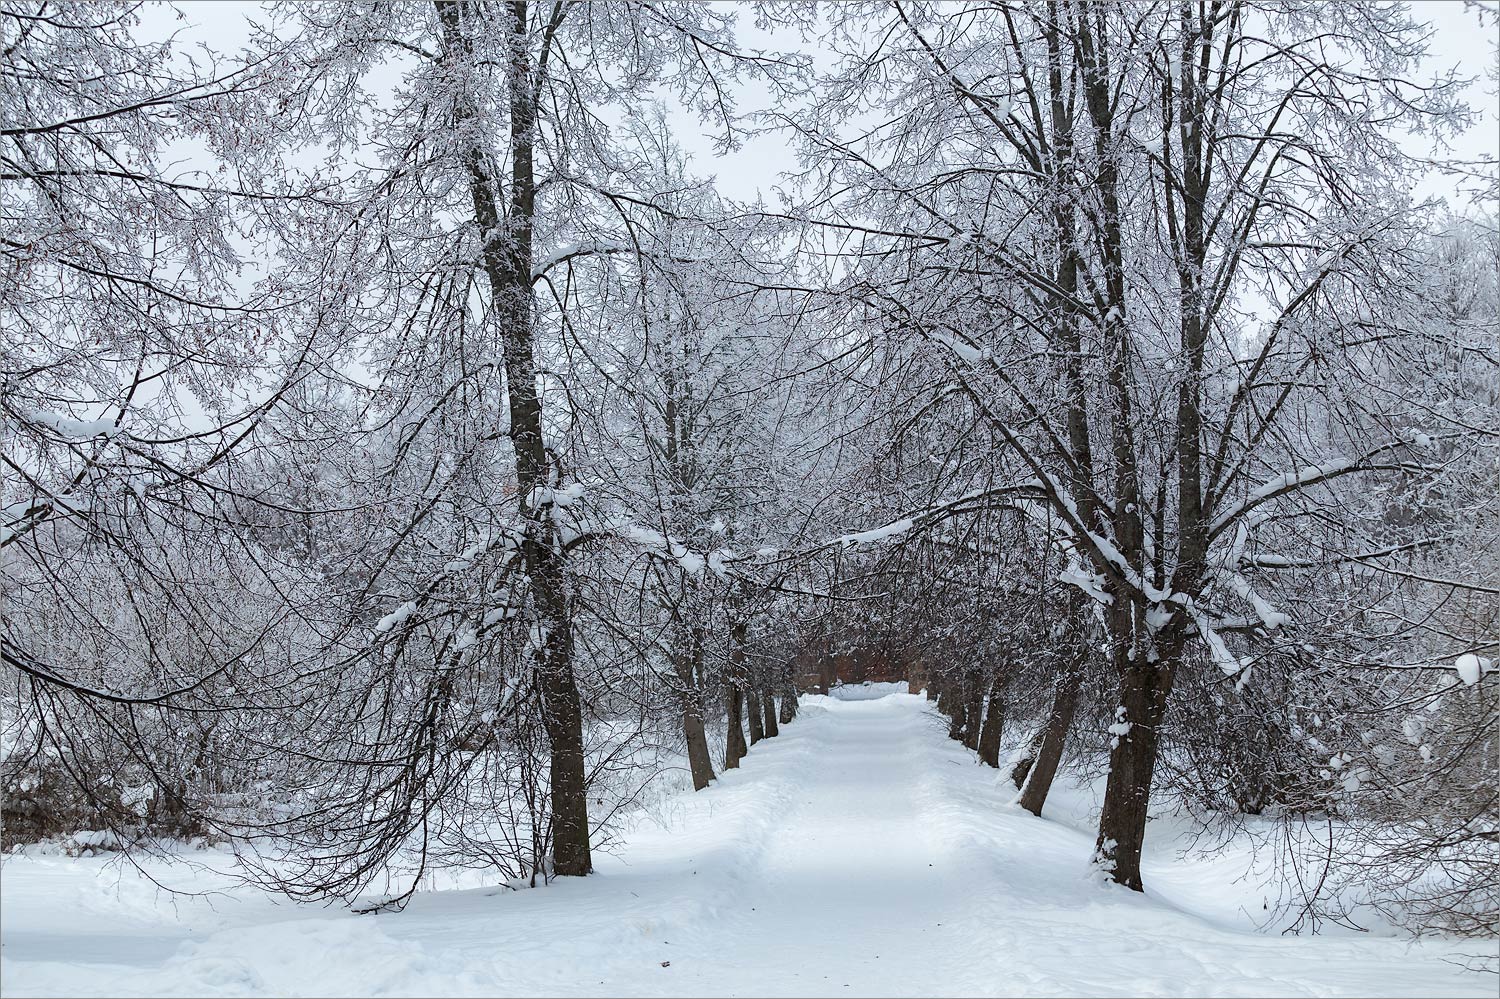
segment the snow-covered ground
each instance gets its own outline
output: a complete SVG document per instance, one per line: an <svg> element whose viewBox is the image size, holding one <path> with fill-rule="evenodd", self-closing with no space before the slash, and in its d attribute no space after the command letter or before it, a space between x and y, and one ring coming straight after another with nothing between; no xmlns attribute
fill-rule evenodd
<svg viewBox="0 0 1500 999"><path fill-rule="evenodd" d="M921 697L871 688L839 697L806 697L800 718L702 794L678 796L630 833L615 856L598 856L598 875L525 892L494 887L420 893L403 912L360 917L339 909L295 906L241 890L221 897L164 895L146 879L102 860L35 856L5 858L0 898L0 990L6 995L1113 995L1496 995L1494 977L1460 970L1453 962L1475 945L1366 936L1290 937L1255 932L1239 910L1244 892L1221 862L1181 863L1169 849L1156 852L1146 873L1158 889L1146 898L1100 882L1088 872L1091 838L1065 821L1039 820L1012 807L1010 785L943 734L943 725ZM217 884L207 872L151 866L152 873L172 885L203 891Z"/></svg>

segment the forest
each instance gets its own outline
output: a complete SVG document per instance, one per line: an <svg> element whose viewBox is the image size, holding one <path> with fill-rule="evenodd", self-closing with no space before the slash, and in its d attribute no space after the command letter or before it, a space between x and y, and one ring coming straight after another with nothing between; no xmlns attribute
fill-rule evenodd
<svg viewBox="0 0 1500 999"><path fill-rule="evenodd" d="M120 877L170 882L157 863L212 858L235 887L396 925L444 884L507 886L487 906L555 906L561 930L611 878L646 813L720 808L789 780L852 831L882 829L897 808L845 796L836 773L894 802L898 780L962 768L923 828L1001 821L1031 837L1071 816L1081 846L1060 869L1071 905L1148 906L1174 884L1147 841L1169 827L1183 858L1253 857L1253 935L1444 941L1467 971L1443 988L1493 989L1500 929L1500 191L1496 7L1466 9L1485 56L1462 65L1434 50L1429 6L1339 0L892 0L699 4L674 0L338 0L176 7L125 0L0 1L0 587L0 801L6 881L26 863L112 862ZM8 994L75 994L23 976L19 945L6 941ZM758 185L748 198L713 173L734 161ZM1061 987L991 981L961 988L1021 995ZM778 826L770 797L743 821ZM24 920L7 885L7 933ZM572 978L525 988L576 994ZM1489 154L1462 145L1490 129Z"/></svg>

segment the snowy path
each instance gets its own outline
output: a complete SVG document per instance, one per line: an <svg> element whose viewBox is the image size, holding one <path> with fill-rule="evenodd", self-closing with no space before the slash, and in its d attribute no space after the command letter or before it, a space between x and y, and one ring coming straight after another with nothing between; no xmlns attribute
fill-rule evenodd
<svg viewBox="0 0 1500 999"><path fill-rule="evenodd" d="M1198 995L1494 995L1494 979L1462 972L1447 961L1464 948L1367 937L1297 938L1263 935L1185 911L1236 888L1202 881L1221 876L1212 865L1171 871L1164 856L1153 867L1171 900L1139 896L1089 880L1086 864L1091 842L1082 832L1014 810L1001 779L943 736L940 723L919 698L897 695L863 702L809 698L802 717L703 794L675 798L669 821L636 829L616 857L601 857L598 876L519 893L486 888L423 894L402 913L360 918L332 910L276 906L263 897L171 905L133 877L119 885L96 862L17 857L4 865L1 989L6 994L818 995L1177 994Z"/></svg>

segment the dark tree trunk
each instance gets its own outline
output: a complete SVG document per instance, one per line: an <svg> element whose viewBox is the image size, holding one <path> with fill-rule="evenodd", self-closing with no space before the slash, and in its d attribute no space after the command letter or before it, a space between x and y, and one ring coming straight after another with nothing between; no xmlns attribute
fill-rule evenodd
<svg viewBox="0 0 1500 999"><path fill-rule="evenodd" d="M581 702L574 673L570 602L563 556L549 508L534 501L538 488L547 486L551 469L544 443L542 405L537 389L532 312L532 245L535 209L534 153L537 111L528 34L528 7L524 1L509 4L509 23L500 27L507 33L511 177L505 214L501 215L496 193L501 190L496 163L486 148L471 140L461 142L461 156L467 171L477 230L483 235L482 260L501 337L509 411L509 433L516 456L519 513L525 529L520 556L532 588L533 609L545 639L535 661L543 718L549 741L553 872L558 875L587 875L591 869ZM465 32L465 3L436 2L444 37L444 59L472 63L473 57ZM462 88L455 103L456 133L460 138L484 133L470 123L479 116L474 96Z"/></svg>
<svg viewBox="0 0 1500 999"><path fill-rule="evenodd" d="M1119 705L1113 726L1116 730L1095 851L1096 862L1107 871L1115 882L1137 891L1142 891L1140 861L1148 815L1148 805L1159 741L1159 729L1171 683L1171 663L1138 664L1132 661L1122 673Z"/></svg>
<svg viewBox="0 0 1500 999"><path fill-rule="evenodd" d="M978 676L971 675L966 678L965 689L965 722L962 735L963 744L969 749L977 751L979 747L984 713L984 685Z"/></svg>
<svg viewBox="0 0 1500 999"><path fill-rule="evenodd" d="M1027 767L1029 778L1023 773L1015 783L1024 790L1017 802L1025 809L1040 817L1059 766L1074 717L1079 693L1080 679L1077 670L1069 670L1058 677L1052 706L1047 721L1035 747L1035 751Z"/></svg>
<svg viewBox="0 0 1500 999"><path fill-rule="evenodd" d="M752 746L765 737L764 726L764 716L757 690L753 684L746 684L745 695L749 733L749 742Z"/></svg>
<svg viewBox="0 0 1500 999"><path fill-rule="evenodd" d="M961 731L961 718L957 709L954 685L946 677L940 680L935 678L934 682L937 688L936 708L939 712L950 719L949 737L956 739Z"/></svg>
<svg viewBox="0 0 1500 999"><path fill-rule="evenodd" d="M786 725L796 718L798 704L798 695L791 677L788 676L783 689L779 712L779 721L781 725Z"/></svg>
<svg viewBox="0 0 1500 999"><path fill-rule="evenodd" d="M977 747L981 761L991 767L998 768L999 752L1002 738L1005 715L1007 706L1002 683L998 679L992 684Z"/></svg>
<svg viewBox="0 0 1500 999"><path fill-rule="evenodd" d="M743 621L735 621L730 627L729 672L726 685L727 695L727 717L726 756L725 768L736 768L749 749L742 724L742 716L745 712L745 699L744 692L746 680L745 651L747 623Z"/></svg>
<svg viewBox="0 0 1500 999"><path fill-rule="evenodd" d="M726 702L727 732L724 769L738 768L740 761L747 752L746 738L742 724L742 716L744 712L744 699L742 690L736 683L732 682L726 684Z"/></svg>
<svg viewBox="0 0 1500 999"><path fill-rule="evenodd" d="M1039 732L1031 741L1026 750L1016 761L1011 770L1010 779L1018 790L1024 787L1028 776L1035 764L1037 752L1043 734Z"/></svg>
<svg viewBox="0 0 1500 999"><path fill-rule="evenodd" d="M683 681L682 699L683 711L683 726L693 782L695 790L704 790L714 778L709 747L707 742L703 717L702 680L704 649L704 636L701 629L695 627L692 638L692 659L678 670L679 679Z"/></svg>
<svg viewBox="0 0 1500 999"><path fill-rule="evenodd" d="M764 715L763 724L764 733L766 738L772 738L779 735L777 708L774 696L769 686L761 690L760 697Z"/></svg>
<svg viewBox="0 0 1500 999"><path fill-rule="evenodd" d="M696 790L706 789L714 777L701 709L696 690L684 700L683 724L694 788Z"/></svg>
<svg viewBox="0 0 1500 999"><path fill-rule="evenodd" d="M952 712L950 716L950 724L948 734L949 739L962 742L966 721L965 709L966 704L959 696L955 695L949 698L951 705Z"/></svg>

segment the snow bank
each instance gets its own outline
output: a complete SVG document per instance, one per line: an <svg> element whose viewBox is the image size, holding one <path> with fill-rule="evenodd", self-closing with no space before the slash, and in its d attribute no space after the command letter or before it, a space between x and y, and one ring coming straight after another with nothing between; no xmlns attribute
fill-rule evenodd
<svg viewBox="0 0 1500 999"><path fill-rule="evenodd" d="M1182 862L1174 829L1155 821L1147 845L1148 896L1090 879L1092 789L1059 786L1043 820L1017 809L1009 780L944 735L945 726L924 698L871 683L840 688L830 697L805 697L798 718L703 791L665 799L614 848L596 852L597 875L521 892L467 871L468 890L421 891L403 912L366 916L282 903L198 870L146 861L148 875L201 895L172 898L129 868L92 859L4 858L0 966L6 995L792 995L1494 995L1494 978L1460 969L1464 945L1367 936L1297 938L1253 931L1260 909L1254 886L1237 885L1247 854L1230 850L1219 860Z"/></svg>
<svg viewBox="0 0 1500 999"><path fill-rule="evenodd" d="M909 685L904 682L865 682L857 684L837 684L830 689L827 696L843 701L869 700L882 698L895 694L907 694Z"/></svg>

